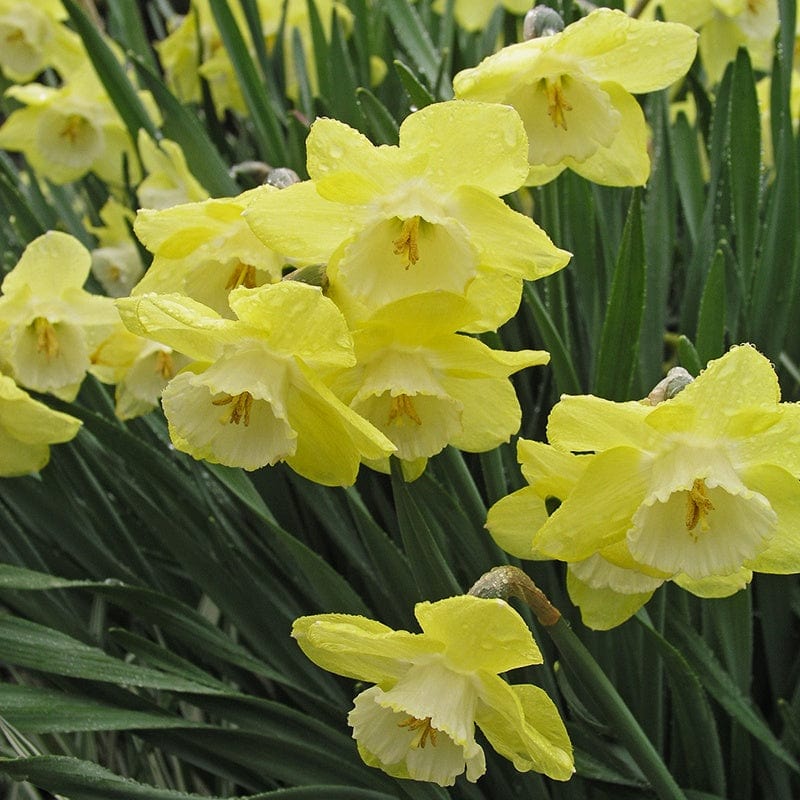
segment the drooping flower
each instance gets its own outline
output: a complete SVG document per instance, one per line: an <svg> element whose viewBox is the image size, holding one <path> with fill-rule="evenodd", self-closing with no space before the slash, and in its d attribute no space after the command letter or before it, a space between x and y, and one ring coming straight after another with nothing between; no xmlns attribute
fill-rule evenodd
<svg viewBox="0 0 800 800"><path fill-rule="evenodd" d="M10 87L5 94L25 105L11 113L0 128L0 148L23 153L33 169L56 184L62 184L79 179L91 171L110 184L123 185L126 169L131 180L138 181L138 158L126 127L93 70L88 62L62 86L57 88L37 83ZM142 91L140 96L154 120L158 112L148 95Z"/></svg>
<svg viewBox="0 0 800 800"><path fill-rule="evenodd" d="M530 218L513 211L499 197L520 187L527 173L527 141L518 115L510 108L489 104L452 101L434 104L412 114L401 125L399 146L374 146L362 134L334 119L318 119L313 125L307 141L309 179L278 192L261 192L244 214L256 234L272 248L308 263L328 263L328 279L342 292L373 309L410 295L440 290L465 296L487 316L474 322L473 330L494 329L517 311L523 279L537 279L566 265L570 254L558 249Z"/></svg>
<svg viewBox="0 0 800 800"><path fill-rule="evenodd" d="M143 129L140 129L138 140L139 150L146 175L137 188L137 195L140 207L152 209L165 209L182 204L201 201L208 198L208 193L192 174L187 165L183 151L176 142L163 138L157 143L152 140Z"/></svg>
<svg viewBox="0 0 800 800"><path fill-rule="evenodd" d="M550 414L548 440L559 452L595 453L563 496L561 505L539 528L531 530L531 553L568 562L573 567L574 585L584 595L593 588L645 596L666 578L703 597L725 596L747 585L754 571L786 574L800 571L800 405L781 403L777 378L768 360L750 346L741 345L714 361L679 393L654 406L636 401L617 403L590 396L564 396ZM616 572L595 559L597 555L620 570Z"/></svg>
<svg viewBox="0 0 800 800"><path fill-rule="evenodd" d="M194 360L169 382L161 397L174 446L196 458L250 470L283 461L303 476L326 485L352 485L362 459L385 459L395 448L382 434L338 399L327 385L331 375L354 364L351 338L341 314L319 288L297 282L286 281L253 289L241 287L230 293L230 306L238 319L225 319L211 309L184 296L150 294L117 300L124 323L132 332L169 345Z"/></svg>
<svg viewBox="0 0 800 800"><path fill-rule="evenodd" d="M115 415L122 420L128 420L145 414L156 408L166 385L190 361L187 357L174 351L171 347L134 334L121 325L103 341L91 356L90 372L103 382L115 385Z"/></svg>
<svg viewBox="0 0 800 800"><path fill-rule="evenodd" d="M138 295L153 292L164 293L181 292L227 316L233 315L228 303L228 296L233 289L242 286L250 288L279 281L286 259L279 253L267 247L253 233L242 214L256 192L279 192L275 187L267 186L261 189L247 191L236 197L204 200L161 210L143 209L138 212L134 226L137 237L154 255L153 263L132 293Z"/></svg>
<svg viewBox="0 0 800 800"><path fill-rule="evenodd" d="M548 558L533 549L534 534L545 524L549 516L548 501L564 502L581 478L593 456L589 454L576 455L539 442L522 439L518 442L518 458L528 485L501 499L489 509L486 526L495 542L507 552L519 558L540 560ZM583 623L590 628L606 630L622 623L646 603L665 579L664 575L638 564L635 570L618 565L622 559L629 564L631 560L623 545L613 545L582 560L567 563L567 589L573 603L580 608Z"/></svg>
<svg viewBox="0 0 800 800"><path fill-rule="evenodd" d="M467 31L481 31L486 26L495 10L502 5L510 14L522 15L531 8L530 0L456 0L453 9L453 16L460 27ZM431 5L435 12L441 14L445 12L447 3L443 0L437 0Z"/></svg>
<svg viewBox="0 0 800 800"><path fill-rule="evenodd" d="M493 350L474 337L455 333L479 313L470 307L462 297L441 292L414 295L384 306L366 319L351 323L357 366L341 375L335 386L337 393L350 403L351 407L385 434L397 447L396 456L404 461L419 462L410 474L421 472L427 458L436 454L449 444L470 452L486 452L506 441L519 429L521 418L520 405L508 376L523 368L547 363L550 355L543 351L524 350L516 352Z"/></svg>
<svg viewBox="0 0 800 800"><path fill-rule="evenodd" d="M98 238L98 246L91 251L92 265L90 269L109 297L127 296L144 272L144 265L138 248L130 231L136 214L112 196L98 212L103 225L94 226L87 222L86 228Z"/></svg>
<svg viewBox="0 0 800 800"><path fill-rule="evenodd" d="M719 82L728 64L736 58L737 51L741 46L746 48L756 69L769 71L774 53L774 41L779 25L778 0L662 0L659 4L666 20L685 24L699 31L699 55L711 86Z"/></svg>
<svg viewBox="0 0 800 800"><path fill-rule="evenodd" d="M452 81L457 98L509 104L522 116L529 141L529 185L549 182L567 168L598 184L621 186L645 184L650 172L647 128L641 108L632 95L662 89L686 74L696 53L696 33L685 25L634 20L619 10L600 8L555 34L513 44L484 59L478 66L459 72Z"/></svg>
<svg viewBox="0 0 800 800"><path fill-rule="evenodd" d="M50 231L27 245L18 264L4 277L0 299L0 365L20 385L35 391L51 393L70 402L76 395L90 365L90 354L120 320L111 298L91 294L82 288L91 268L91 255L78 240L65 233Z"/></svg>
<svg viewBox="0 0 800 800"><path fill-rule="evenodd" d="M85 61L86 55L79 37L62 23L68 15L59 0L39 0L35 3L18 0L0 0L0 69L12 82L23 83L29 81L49 67L54 67L64 76L71 74Z"/></svg>
<svg viewBox="0 0 800 800"><path fill-rule="evenodd" d="M51 444L67 442L76 436L82 423L70 415L50 409L44 404L31 398L27 393L18 387L10 377L0 374L0 477L20 476L41 470L49 461Z"/></svg>
<svg viewBox="0 0 800 800"><path fill-rule="evenodd" d="M414 612L423 632L395 631L378 622L358 616L327 614L299 618L294 624L292 634L306 655L316 664L329 671L375 685L358 694L348 718L364 762L399 778L410 778L449 786L466 771L466 779L474 783L485 771L485 754L475 738L475 724L479 727L491 746L521 771L536 770L558 780L568 780L574 771L571 743L554 704L541 688L531 685L510 685L498 675L514 668L542 662L541 654L522 618L504 600L480 598L467 595L417 604Z"/></svg>

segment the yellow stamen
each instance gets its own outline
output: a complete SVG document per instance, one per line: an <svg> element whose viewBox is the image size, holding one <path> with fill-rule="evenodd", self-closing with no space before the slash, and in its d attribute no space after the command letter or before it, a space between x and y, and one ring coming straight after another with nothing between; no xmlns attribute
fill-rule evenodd
<svg viewBox="0 0 800 800"><path fill-rule="evenodd" d="M59 136L69 140L69 145L74 145L80 136L82 128L88 124L86 118L78 114L70 114L66 119L65 125L60 131Z"/></svg>
<svg viewBox="0 0 800 800"><path fill-rule="evenodd" d="M564 95L564 90L562 86L562 77L560 76L554 79L544 79L547 99L547 112L556 128L560 126L565 132L567 129L567 121L565 112L570 111L574 108L568 103Z"/></svg>
<svg viewBox="0 0 800 800"><path fill-rule="evenodd" d="M175 376L175 370L173 360L170 353L163 351L157 351L155 362L155 372L161 375L163 379L168 380Z"/></svg>
<svg viewBox="0 0 800 800"><path fill-rule="evenodd" d="M387 424L402 425L406 417L418 425L423 424L414 406L412 398L405 394L400 394L392 397L387 422Z"/></svg>
<svg viewBox="0 0 800 800"><path fill-rule="evenodd" d="M714 510L714 505L707 495L707 489L704 479L699 478L694 480L692 488L687 497L686 514L685 523L687 530L690 534L699 523L702 532L709 530L709 523L706 517L710 512Z"/></svg>
<svg viewBox="0 0 800 800"><path fill-rule="evenodd" d="M5 41L9 44L13 44L21 42L25 40L25 35L24 31L20 28L16 28L11 31L6 37Z"/></svg>
<svg viewBox="0 0 800 800"><path fill-rule="evenodd" d="M256 271L254 266L246 264L237 260L237 263L228 279L224 289L231 290L240 286L244 286L247 288L254 288L256 284Z"/></svg>
<svg viewBox="0 0 800 800"><path fill-rule="evenodd" d="M394 247L393 252L397 255L406 255L407 262L405 268L407 270L411 266L417 263L419 259L419 250L418 243L420 216L414 216L407 219L403 220L400 235L397 239L393 240Z"/></svg>
<svg viewBox="0 0 800 800"><path fill-rule="evenodd" d="M429 739L432 746L436 747L436 741L438 733L437 729L431 725L431 718L427 717L421 720L410 715L405 721L398 723L398 727L403 727L407 728L411 731L419 731L410 744L411 748L424 748Z"/></svg>
<svg viewBox="0 0 800 800"><path fill-rule="evenodd" d="M225 393L219 398L212 400L212 404L216 406L231 406L228 410L220 419L220 424L225 424L229 423L238 425L242 421L246 428L250 424L250 416L253 398L249 392L246 391L234 396Z"/></svg>
<svg viewBox="0 0 800 800"><path fill-rule="evenodd" d="M34 332L37 338L37 352L43 353L49 361L59 355L59 345L56 333L52 324L44 317L36 317L32 324Z"/></svg>

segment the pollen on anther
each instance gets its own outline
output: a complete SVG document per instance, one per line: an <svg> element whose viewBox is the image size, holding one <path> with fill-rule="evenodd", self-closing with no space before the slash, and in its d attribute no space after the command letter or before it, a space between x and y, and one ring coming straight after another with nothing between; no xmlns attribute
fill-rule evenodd
<svg viewBox="0 0 800 800"><path fill-rule="evenodd" d="M242 421L245 427L249 426L253 396L246 391L236 395L223 394L219 397L211 400L213 406L229 406L228 410L220 418L220 423L225 424L229 423L238 425Z"/></svg>
<svg viewBox="0 0 800 800"><path fill-rule="evenodd" d="M707 494L707 488L704 479L698 478L694 480L692 487L687 496L685 526L690 536L699 523L702 532L709 529L709 523L707 519L708 514L715 509L713 502L709 498Z"/></svg>
<svg viewBox="0 0 800 800"><path fill-rule="evenodd" d="M399 237L393 240L393 253L396 255L406 255L406 260L405 270L408 269L419 261L419 244L418 240L419 234L420 216L414 216L403 220Z"/></svg>

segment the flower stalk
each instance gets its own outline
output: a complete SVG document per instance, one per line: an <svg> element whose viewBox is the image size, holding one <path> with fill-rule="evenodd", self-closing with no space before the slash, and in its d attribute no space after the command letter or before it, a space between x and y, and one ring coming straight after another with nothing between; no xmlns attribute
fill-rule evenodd
<svg viewBox="0 0 800 800"><path fill-rule="evenodd" d="M601 709L605 719L612 727L661 800L686 800L686 797L628 707L591 654L576 635L558 610L525 572L514 566L495 567L480 577L468 593L479 597L518 598L528 605L557 647L564 662Z"/></svg>

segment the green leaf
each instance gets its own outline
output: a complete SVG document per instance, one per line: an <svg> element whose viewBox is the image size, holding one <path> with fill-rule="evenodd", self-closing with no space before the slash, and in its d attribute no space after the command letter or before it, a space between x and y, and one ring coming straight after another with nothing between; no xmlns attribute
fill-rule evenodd
<svg viewBox="0 0 800 800"><path fill-rule="evenodd" d="M681 335L678 339L678 344L677 348L680 363L691 375L696 377L705 366L705 364L700 358L692 342L688 337Z"/></svg>
<svg viewBox="0 0 800 800"><path fill-rule="evenodd" d="M356 94L360 110L366 121L374 144L379 144L397 145L399 140L399 125L385 105L371 92L363 87L358 87Z"/></svg>
<svg viewBox="0 0 800 800"><path fill-rule="evenodd" d="M645 259L640 196L638 190L633 196L624 231L612 282L611 291L597 359L593 393L610 400L629 400L634 375L637 367L638 346L643 317L645 298Z"/></svg>
<svg viewBox="0 0 800 800"><path fill-rule="evenodd" d="M250 55L244 38L227 3L216 2L209 4L226 50L236 73L239 86L250 114L256 136L256 141L261 159L273 166L287 166L288 162L283 130L260 76Z"/></svg>
<svg viewBox="0 0 800 800"><path fill-rule="evenodd" d="M403 477L399 460L391 456L392 488L398 515L398 521L405 551L407 553L420 597L430 600L436 600L464 592L453 574L436 536L437 527L430 517L430 513L420 502L412 484L407 483Z"/></svg>
<svg viewBox="0 0 800 800"><path fill-rule="evenodd" d="M666 614L666 631L668 639L680 650L709 693L728 713L732 718L750 732L770 753L800 775L800 768L795 758L788 752L763 720L750 701L720 664L716 656L700 635L674 614Z"/></svg>
<svg viewBox="0 0 800 800"><path fill-rule="evenodd" d="M155 670L126 663L108 655L98 648L86 645L71 637L42 625L8 615L0 615L0 658L9 663L48 673L126 685L182 692L213 693L220 691L192 681L181 679Z"/></svg>
<svg viewBox="0 0 800 800"><path fill-rule="evenodd" d="M416 76L414 71L401 61L396 59L393 64L398 75L408 95L412 106L418 109L428 106L435 102L435 98L423 85Z"/></svg>
<svg viewBox="0 0 800 800"><path fill-rule="evenodd" d="M437 80L439 73L440 59L426 27L424 26L414 5L407 0L386 0L385 7L392 27L399 41L421 74L426 78L428 86L433 90L433 94L437 93Z"/></svg>
<svg viewBox="0 0 800 800"><path fill-rule="evenodd" d="M733 71L732 82L730 120L729 163L732 205L737 259L747 282L752 273L758 226L759 188L761 173L760 113L756 93L755 82L747 49L739 48Z"/></svg>
<svg viewBox="0 0 800 800"><path fill-rule="evenodd" d="M117 707L83 694L72 694L48 688L0 683L0 707L4 719L20 731L27 734L86 731L135 730L146 729L203 727L204 723L189 720L163 712L134 710Z"/></svg>
<svg viewBox="0 0 800 800"><path fill-rule="evenodd" d="M707 276L700 307L695 345L700 362L705 363L710 360L721 356L724 350L726 306L725 254L719 249L715 255L710 269Z"/></svg>

